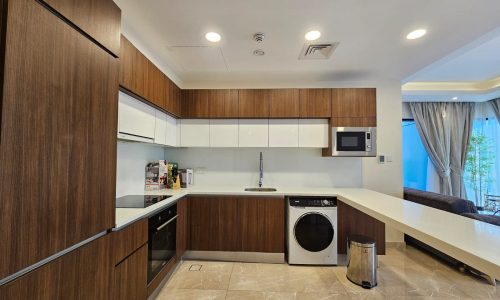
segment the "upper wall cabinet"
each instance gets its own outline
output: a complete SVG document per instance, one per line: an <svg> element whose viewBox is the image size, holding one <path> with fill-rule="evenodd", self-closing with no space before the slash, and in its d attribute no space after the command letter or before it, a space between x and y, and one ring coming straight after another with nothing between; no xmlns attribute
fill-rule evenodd
<svg viewBox="0 0 500 300"><path fill-rule="evenodd" d="M210 122L210 147L238 147L239 143L239 124L238 119L211 119Z"/></svg>
<svg viewBox="0 0 500 300"><path fill-rule="evenodd" d="M168 86L165 91L167 95L166 96L166 110L170 113L178 117L182 116L181 115L181 89L172 81L165 75L164 76L164 77L168 84Z"/></svg>
<svg viewBox="0 0 500 300"><path fill-rule="evenodd" d="M269 147L298 147L299 139L299 126L298 119L269 119Z"/></svg>
<svg viewBox="0 0 500 300"><path fill-rule="evenodd" d="M117 5L111 0L81 0L77 1L73 0L42 0L95 40L105 48L116 56L120 56L120 43L121 21L121 11Z"/></svg>
<svg viewBox="0 0 500 300"><path fill-rule="evenodd" d="M208 119L182 119L180 127L181 137L181 147L210 147L210 127Z"/></svg>
<svg viewBox="0 0 500 300"><path fill-rule="evenodd" d="M299 147L308 148L327 148L329 143L329 129L330 125L328 119L299 119Z"/></svg>
<svg viewBox="0 0 500 300"><path fill-rule="evenodd" d="M209 95L208 90L182 90L182 116L185 118L209 118Z"/></svg>
<svg viewBox="0 0 500 300"><path fill-rule="evenodd" d="M154 108L120 91L119 96L118 119L118 137L124 139L146 142L152 142L156 140L164 141L164 138L155 138L156 112ZM166 118L158 120L158 124L161 123L166 126ZM162 130L165 134L166 128Z"/></svg>
<svg viewBox="0 0 500 300"><path fill-rule="evenodd" d="M239 147L269 147L269 119L246 119L244 120L239 120Z"/></svg>
<svg viewBox="0 0 500 300"><path fill-rule="evenodd" d="M332 126L376 126L376 88L342 88L340 89L332 89Z"/></svg>
<svg viewBox="0 0 500 300"><path fill-rule="evenodd" d="M239 108L238 106L239 114L239 118L269 118L270 98L271 93L269 89L243 89L239 91Z"/></svg>
<svg viewBox="0 0 500 300"><path fill-rule="evenodd" d="M332 109L331 107L332 101L332 93L331 89L300 89L300 105L299 109L301 118L330 118Z"/></svg>
<svg viewBox="0 0 500 300"><path fill-rule="evenodd" d="M238 98L238 90L230 89L226 89L220 90L207 90L208 96L209 110L209 114L210 118L238 118L239 107Z"/></svg>
<svg viewBox="0 0 500 300"><path fill-rule="evenodd" d="M269 92L269 118L299 118L299 89L270 89Z"/></svg>

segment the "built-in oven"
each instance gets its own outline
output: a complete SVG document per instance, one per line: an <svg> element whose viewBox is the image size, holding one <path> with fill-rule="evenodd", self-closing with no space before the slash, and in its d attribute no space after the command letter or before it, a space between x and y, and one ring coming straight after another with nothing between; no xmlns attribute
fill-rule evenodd
<svg viewBox="0 0 500 300"><path fill-rule="evenodd" d="M332 127L332 156L362 156L360 157L376 156L376 127Z"/></svg>
<svg viewBox="0 0 500 300"><path fill-rule="evenodd" d="M148 221L148 285L170 260L175 257L176 251L176 230L177 208L176 204L175 204L151 216Z"/></svg>

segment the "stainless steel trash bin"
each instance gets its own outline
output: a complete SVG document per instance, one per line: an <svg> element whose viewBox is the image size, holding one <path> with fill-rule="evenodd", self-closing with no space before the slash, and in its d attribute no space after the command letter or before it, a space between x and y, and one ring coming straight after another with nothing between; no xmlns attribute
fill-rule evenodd
<svg viewBox="0 0 500 300"><path fill-rule="evenodd" d="M347 271L347 278L352 282L365 288L371 288L377 286L377 267L378 263L377 258L376 244L374 240L368 237L360 235L352 235L348 237L347 246L347 256L348 260Z"/></svg>

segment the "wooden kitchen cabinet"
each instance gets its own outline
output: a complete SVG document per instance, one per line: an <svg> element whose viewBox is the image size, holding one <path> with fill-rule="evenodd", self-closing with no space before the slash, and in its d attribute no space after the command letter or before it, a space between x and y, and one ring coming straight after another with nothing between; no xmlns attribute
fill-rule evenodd
<svg viewBox="0 0 500 300"><path fill-rule="evenodd" d="M299 89L270 89L269 92L269 118L298 118L300 114L299 113Z"/></svg>
<svg viewBox="0 0 500 300"><path fill-rule="evenodd" d="M180 117L182 113L182 109L181 108L182 104L181 95L181 89L172 81L167 77L165 76L166 79L168 83L168 87L166 90L167 95L166 98L166 110L173 115L177 117Z"/></svg>
<svg viewBox="0 0 500 300"><path fill-rule="evenodd" d="M44 300L61 299L120 299L112 297L113 289L113 272L114 268L113 257L111 242L111 235L108 234L52 261L0 287L0 300L21 299L40 299Z"/></svg>
<svg viewBox="0 0 500 300"><path fill-rule="evenodd" d="M145 98L158 107L164 109L166 109L167 100L166 99L167 92L165 90L168 86L163 73L150 61L144 57L146 63L147 73L147 80L145 88L146 90L145 94Z"/></svg>
<svg viewBox="0 0 500 300"><path fill-rule="evenodd" d="M238 94L238 90L232 89L219 89L215 90L206 90L208 94L209 114L210 118L238 118L239 109Z"/></svg>
<svg viewBox="0 0 500 300"><path fill-rule="evenodd" d="M182 111L182 118L209 118L209 95L208 90L182 90L182 103L181 107Z"/></svg>
<svg viewBox="0 0 500 300"><path fill-rule="evenodd" d="M220 244L219 225L220 220L219 215L219 199L215 197L189 196L189 211L190 229L189 234L190 238L189 245L189 250L210 251L218 251Z"/></svg>
<svg viewBox="0 0 500 300"><path fill-rule="evenodd" d="M337 238L338 246L338 254L346 254L347 250L347 237L354 234L364 235L372 238L376 240L377 254L380 255L385 255L385 224L382 222L348 205L341 201L338 201L338 211L337 230L338 234Z"/></svg>
<svg viewBox="0 0 500 300"><path fill-rule="evenodd" d="M114 259L114 265L118 265L122 261L129 255L134 252L148 242L148 219L146 218L135 222L127 226L121 230L112 232L112 243Z"/></svg>
<svg viewBox="0 0 500 300"><path fill-rule="evenodd" d="M330 118L332 114L332 93L331 89L314 89L300 89L299 102L299 109L301 118Z"/></svg>
<svg viewBox="0 0 500 300"><path fill-rule="evenodd" d="M131 254L123 261L114 268L114 289L113 299L128 299L133 300L138 299L142 299L146 300L148 296L147 283L147 271L148 249L147 243Z"/></svg>
<svg viewBox="0 0 500 300"><path fill-rule="evenodd" d="M37 2L30 0L8 1L2 103L0 136L2 140L0 147L0 194L2 199L0 225L0 278L3 278L114 226L115 211L117 110L118 106L118 60ZM71 281L73 272L67 269L66 279Z"/></svg>
<svg viewBox="0 0 500 300"><path fill-rule="evenodd" d="M116 57L120 56L120 43L121 21L121 9L111 0L42 0L47 4L95 40L101 45L109 51Z"/></svg>
<svg viewBox="0 0 500 300"><path fill-rule="evenodd" d="M376 127L376 88L340 88L338 89L332 89L332 118L336 120L334 126L363 126Z"/></svg>
<svg viewBox="0 0 500 300"><path fill-rule="evenodd" d="M177 216L176 231L176 260L181 262L181 258L188 249L190 240L190 226L189 205L190 201L189 197L185 197L177 200L177 212L178 218Z"/></svg>
<svg viewBox="0 0 500 300"><path fill-rule="evenodd" d="M238 103L239 107L238 108L239 111L238 116L240 118L269 118L270 114L269 110L270 108L270 94L271 94L269 89L239 89Z"/></svg>

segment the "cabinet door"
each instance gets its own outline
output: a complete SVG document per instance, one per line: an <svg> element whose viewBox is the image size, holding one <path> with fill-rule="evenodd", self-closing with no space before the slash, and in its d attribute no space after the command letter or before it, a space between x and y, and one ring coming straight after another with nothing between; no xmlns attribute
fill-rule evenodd
<svg viewBox="0 0 500 300"><path fill-rule="evenodd" d="M222 90L208 90L209 114L210 118L238 118L238 90L226 89Z"/></svg>
<svg viewBox="0 0 500 300"><path fill-rule="evenodd" d="M118 131L120 139L121 138L137 140L136 139L147 142L153 142L155 138L155 127L156 119L155 115L156 113L154 108L120 91L119 98L119 110Z"/></svg>
<svg viewBox="0 0 500 300"><path fill-rule="evenodd" d="M114 299L147 299L147 274L148 252L147 244L140 248L115 267L114 272Z"/></svg>
<svg viewBox="0 0 500 300"><path fill-rule="evenodd" d="M157 144L163 145L167 145L167 116L165 113L161 112L157 109L155 112L155 128L154 143Z"/></svg>
<svg viewBox="0 0 500 300"><path fill-rule="evenodd" d="M218 227L219 243L218 247L218 251L242 251L242 240L241 231L242 227L240 211L240 200L238 197L230 196L219 196L218 199L219 213L218 213L220 221Z"/></svg>
<svg viewBox="0 0 500 300"><path fill-rule="evenodd" d="M239 139L238 134L239 124L238 119L223 119L219 120L215 119L210 119L210 147L238 147L238 143Z"/></svg>
<svg viewBox="0 0 500 300"><path fill-rule="evenodd" d="M168 115L166 117L166 145L174 147L176 147L180 146L180 126L179 121L181 121L175 118Z"/></svg>
<svg viewBox="0 0 500 300"><path fill-rule="evenodd" d="M114 226L116 173L116 146L118 94L118 60L68 25L37 2L29 0L8 1L1 121L0 170L0 192L2 205L0 205L0 278L3 278Z"/></svg>
<svg viewBox="0 0 500 300"><path fill-rule="evenodd" d="M253 89L243 89L239 91L239 97L238 95L239 103L239 118L269 118L270 94L270 90L261 89L257 90Z"/></svg>
<svg viewBox="0 0 500 300"><path fill-rule="evenodd" d="M42 0L46 3L102 45L116 56L120 55L121 9L111 0Z"/></svg>
<svg viewBox="0 0 500 300"><path fill-rule="evenodd" d="M218 251L220 243L219 226L220 219L219 214L219 206L217 197L198 197L189 197L189 209L190 231L190 250L209 251Z"/></svg>
<svg viewBox="0 0 500 300"><path fill-rule="evenodd" d="M341 88L339 89L332 89L332 117L337 118L362 117L376 117L376 88Z"/></svg>
<svg viewBox="0 0 500 300"><path fill-rule="evenodd" d="M210 145L209 136L210 138L210 128L208 119L181 119L181 147L209 147Z"/></svg>
<svg viewBox="0 0 500 300"><path fill-rule="evenodd" d="M160 108L165 109L166 107L165 89L164 74L150 61L146 59L147 67L147 73L148 79L146 85L146 89L145 93L146 99Z"/></svg>
<svg viewBox="0 0 500 300"><path fill-rule="evenodd" d="M120 68L119 84L123 87L129 90L133 91L135 76L134 67L134 63L136 50L132 43L122 35L121 36L120 57L119 62Z"/></svg>
<svg viewBox="0 0 500 300"><path fill-rule="evenodd" d="M249 252L284 253L285 241L284 242L285 230L285 202L283 198L275 197L240 197L240 211L242 226L242 251Z"/></svg>
<svg viewBox="0 0 500 300"><path fill-rule="evenodd" d="M180 117L182 112L181 111L181 90L174 82L170 81L171 87L170 92L171 90L170 101L170 106L167 110L174 115Z"/></svg>
<svg viewBox="0 0 500 300"><path fill-rule="evenodd" d="M190 246L190 231L189 208L189 197L185 197L177 200L177 214L178 216L176 226L176 260L180 261L186 250L188 250Z"/></svg>
<svg viewBox="0 0 500 300"><path fill-rule="evenodd" d="M329 128L330 124L328 119L299 119L299 147L306 148L327 148L329 141Z"/></svg>
<svg viewBox="0 0 500 300"><path fill-rule="evenodd" d="M300 89L300 118L330 118L332 114L331 107L332 98L332 94L331 89Z"/></svg>
<svg viewBox="0 0 500 300"><path fill-rule="evenodd" d="M43 300L62 299L120 299L112 297L113 288L113 273L114 265L113 260L111 239L109 234L108 234L52 261L0 287L0 299L39 299Z"/></svg>
<svg viewBox="0 0 500 300"><path fill-rule="evenodd" d="M299 141L299 128L298 119L269 119L269 147L298 147Z"/></svg>
<svg viewBox="0 0 500 300"><path fill-rule="evenodd" d="M181 104L183 118L209 118L209 103L208 98L209 94L208 90L182 90L181 95L182 93L182 106Z"/></svg>
<svg viewBox="0 0 500 300"><path fill-rule="evenodd" d="M265 119L239 119L239 147L269 147L269 137L268 139L269 131L269 120Z"/></svg>
<svg viewBox="0 0 500 300"><path fill-rule="evenodd" d="M299 89L269 89L270 97L269 103L270 111L270 118L299 118Z"/></svg>

